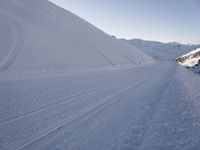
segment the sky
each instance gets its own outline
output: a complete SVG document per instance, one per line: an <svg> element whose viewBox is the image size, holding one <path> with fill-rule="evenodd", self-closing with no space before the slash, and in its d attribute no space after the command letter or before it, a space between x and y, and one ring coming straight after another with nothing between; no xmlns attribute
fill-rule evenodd
<svg viewBox="0 0 200 150"><path fill-rule="evenodd" d="M182 43L191 43L200 44L200 0L50 0L60 6L68 10L89 22L102 30L107 33L115 36L119 38L124 38L129 39L138 38L148 40L160 41L165 42L172 42L174 41Z"/></svg>

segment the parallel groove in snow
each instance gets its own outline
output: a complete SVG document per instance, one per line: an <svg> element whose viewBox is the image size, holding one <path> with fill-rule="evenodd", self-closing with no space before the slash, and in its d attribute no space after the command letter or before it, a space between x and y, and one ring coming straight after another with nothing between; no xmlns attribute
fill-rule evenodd
<svg viewBox="0 0 200 150"><path fill-rule="evenodd" d="M21 119L31 116L46 110L47 109L51 109L51 108L61 104L71 102L75 100L75 99L79 99L79 98L87 96L93 94L97 92L99 92L106 89L111 88L115 86L124 82L125 81L121 81L118 83L119 82L112 84L111 84L107 86L102 87L97 89L92 90L79 95L77 95L70 97L60 99L58 102L51 104L41 108L36 111L31 112L20 116L14 119L0 123L0 127L2 127L8 124Z"/></svg>
<svg viewBox="0 0 200 150"><path fill-rule="evenodd" d="M126 91L138 85L139 84L140 84L146 80L140 80L142 81L138 81L138 82L133 84L132 86L132 84L126 88L122 90L116 94L115 94L110 97L109 97L102 101L100 101L86 108L77 114L76 114L73 116L70 117L72 118L64 122L58 126L52 129L46 133L34 139L28 143L17 149L19 150L26 147L27 146L32 143L48 135L57 130L63 126L69 123L70 123L75 120L88 113L109 102L114 100L114 98L120 95ZM9 145L5 146L8 147L9 147Z"/></svg>

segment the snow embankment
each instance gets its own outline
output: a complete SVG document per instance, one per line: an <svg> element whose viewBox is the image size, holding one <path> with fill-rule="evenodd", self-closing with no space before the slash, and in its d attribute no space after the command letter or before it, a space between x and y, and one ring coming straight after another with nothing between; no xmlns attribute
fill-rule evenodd
<svg viewBox="0 0 200 150"><path fill-rule="evenodd" d="M1 40L4 44L0 44L0 49L3 49L2 60L8 55L8 51L15 51L17 57L7 59L7 72L11 73L22 72L34 72L39 71L43 72L53 70L72 70L109 67L128 66L144 64L154 61L150 57L129 45L111 37L82 19L63 9L46 0L42 1L28 0L2 0L0 7L0 18L1 20L0 25L1 29L0 30L5 37L1 36ZM21 40L16 43L14 47L11 47L13 39L26 39L22 41ZM20 34L13 34L11 37L11 33L18 32ZM16 29L16 25L20 30ZM3 15L7 13L7 16Z"/></svg>

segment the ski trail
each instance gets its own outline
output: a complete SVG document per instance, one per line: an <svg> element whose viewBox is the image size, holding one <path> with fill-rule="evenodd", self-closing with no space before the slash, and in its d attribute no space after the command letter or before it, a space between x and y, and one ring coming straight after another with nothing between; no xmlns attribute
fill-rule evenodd
<svg viewBox="0 0 200 150"><path fill-rule="evenodd" d="M115 98L123 93L128 90L140 84L146 80L139 80L141 81L136 82L138 83L132 84L119 92L115 93L117 94L111 95L111 96L106 98L103 100L93 104L79 112L79 113L74 115L70 117L71 118L62 123L58 126L52 129L40 136L32 140L26 144L19 148L18 149L18 150L26 147L32 143L33 143L44 137L45 137L52 133L57 132L55 131L62 127L74 121L75 120L80 118L85 115L102 106L103 105L107 104L109 102L114 100L114 98Z"/></svg>
<svg viewBox="0 0 200 150"><path fill-rule="evenodd" d="M11 141L15 142L14 141L18 140L18 139L20 135L11 135L18 131L23 129L26 133L28 129L29 130L32 130L25 127L30 126L31 126L35 124L36 125L32 127L37 129L37 133L40 132L38 133L42 132L43 128L40 127L47 123L47 127L50 127L56 123L52 124L47 122L51 121L53 123L52 121L54 120L51 119L57 119L57 122L62 121L64 118L65 115L67 117L74 112L74 110L70 108L70 106L74 106L72 108L75 106L76 111L79 111L79 109L82 109L91 103L91 102L96 101L95 96L101 98L100 96L104 93L110 94L112 89L113 90L117 88L115 87L121 86L128 83L126 82L125 81L114 84L111 85L113 86L108 86L104 88L84 96L79 97L70 101L72 103L69 103L69 101L64 102L60 104L54 105L51 107L41 111L31 114L21 117L15 120L13 120L7 124L4 124L0 129L4 131L4 135L5 133L8 135L13 136L12 140L6 144L6 145L10 143ZM94 95L93 98L95 100L90 100L92 95ZM10 127L14 127L15 125L15 128L9 129ZM39 123L41 119L42 123ZM40 116L40 118L37 117ZM54 116L53 118L51 117Z"/></svg>
<svg viewBox="0 0 200 150"><path fill-rule="evenodd" d="M59 137L59 133L56 132L62 128L62 131L68 131L68 129L66 126L70 123L72 128L72 130L70 127L70 129L73 135L73 131L76 132L76 127L72 127L77 125L76 124L74 121L76 120L79 122L78 120L82 120L83 116L84 116L89 119L93 116L94 117L96 113L96 117L100 116L99 115L97 109L99 105L94 104L96 107L90 111L89 110L88 114L86 110L86 114L81 112L81 114L78 115L78 118L74 120L73 121L63 125L58 127L57 129L45 136L43 136L40 138L36 140L34 140L34 142L29 143L24 147L21 149L27 149L31 148L36 147L40 145L43 145L43 142L47 144L49 140L56 138L58 135ZM126 98L125 92L130 94L131 93L136 90L130 90L135 88L137 89L139 85L141 85L143 86L138 89L143 88L144 84L147 79L143 80L145 81L141 81L143 83L138 83L137 85L131 86L131 85L125 89L125 91L121 93L121 92L116 95L112 96L108 102L113 105L108 105L112 107L111 110L112 110L114 106L116 101L119 100L123 101L123 97L125 100ZM92 126L93 128L93 125L92 122L89 122L89 126L87 127ZM97 119L97 120L93 122L94 123L96 124L96 122L101 121ZM163 83L163 86L165 86L167 85L165 84L167 81ZM80 140L78 137L73 140ZM150 80L153 78L151 77L147 78ZM106 99L103 103L105 102L107 105L107 101ZM104 107L100 109L103 111L105 107ZM81 128L81 125L78 125L78 128ZM162 77L168 76L168 74ZM103 120L102 119L101 116L99 119ZM164 69L160 71L163 72ZM97 125L97 130L99 129ZM124 113L123 111L120 113ZM109 115L107 113L107 115L105 117ZM81 115L81 117L79 117L79 115ZM160 87L161 89L162 87L162 86ZM92 108L88 109L91 110L91 109ZM115 116L115 114L112 115ZM83 122L85 120L84 118ZM91 131L90 131L91 133L93 132ZM68 137L67 135L66 139ZM152 95L155 96L157 95ZM85 131L84 133L86 134ZM143 96L142 94L141 96ZM157 101L156 99L155 101ZM112 102L113 100L114 102ZM127 102L126 104L128 104ZM84 110L83 112L85 112ZM78 122L77 124L79 124ZM120 97L122 98L119 98Z"/></svg>
<svg viewBox="0 0 200 150"><path fill-rule="evenodd" d="M73 97L63 98L61 99L57 102L46 106L41 108L36 111L31 112L20 116L14 119L11 119L11 120L0 123L0 127L2 127L8 124L16 121L22 119L35 115L44 111L48 109L51 109L60 105L62 105L62 104L71 102L77 99L91 95L104 90L114 87L130 80L124 80L126 81L121 81L113 84L113 83L100 88L89 91L79 95L71 96Z"/></svg>

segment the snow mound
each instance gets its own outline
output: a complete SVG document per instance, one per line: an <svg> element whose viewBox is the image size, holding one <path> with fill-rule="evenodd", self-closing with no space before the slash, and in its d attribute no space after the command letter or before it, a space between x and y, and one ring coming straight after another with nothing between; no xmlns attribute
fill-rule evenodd
<svg viewBox="0 0 200 150"><path fill-rule="evenodd" d="M34 71L64 70L72 70L96 68L129 66L149 63L153 61L150 57L129 45L111 37L82 19L63 9L46 0L1 0L0 5L0 31L1 35L0 46L1 53L0 62L0 69L11 73L15 72Z"/></svg>

